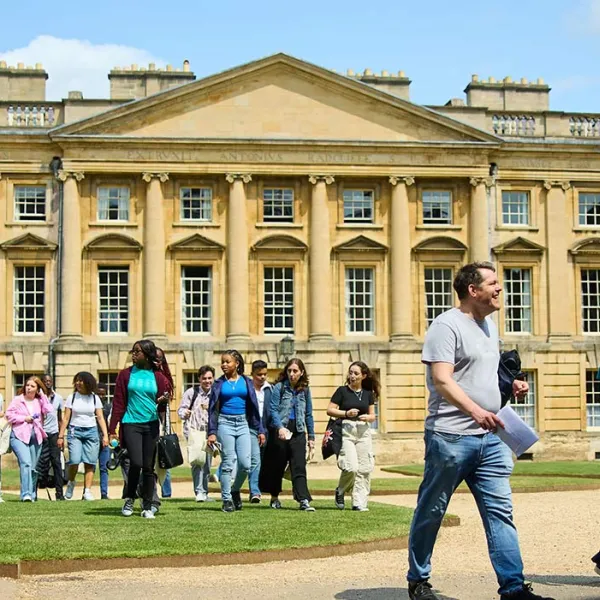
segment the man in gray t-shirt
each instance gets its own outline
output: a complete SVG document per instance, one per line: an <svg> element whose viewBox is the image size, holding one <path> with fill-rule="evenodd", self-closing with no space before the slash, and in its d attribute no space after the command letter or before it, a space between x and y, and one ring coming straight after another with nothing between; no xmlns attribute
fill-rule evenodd
<svg viewBox="0 0 600 600"><path fill-rule="evenodd" d="M512 500L509 480L513 464L509 448L493 433L504 424L497 416L501 403L498 381L499 348L497 328L489 316L500 308L500 287L494 266L490 263L473 263L461 267L453 283L461 306L449 310L436 318L430 326L425 339L422 357L427 369L427 384L430 394L425 429L425 470L411 527L409 543L409 599L414 600L437 600L429 581L431 571L431 559L437 534L451 497L456 488L465 480L475 498L485 527L491 561L497 576L501 600L552 600L535 594L529 585L524 583L523 567L516 530L512 518ZM517 397L528 393L526 382L514 381L513 392Z"/></svg>

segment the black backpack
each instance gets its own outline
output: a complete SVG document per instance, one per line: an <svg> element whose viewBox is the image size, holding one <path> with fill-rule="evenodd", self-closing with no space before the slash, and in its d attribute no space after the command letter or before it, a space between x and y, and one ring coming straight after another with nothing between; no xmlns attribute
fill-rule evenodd
<svg viewBox="0 0 600 600"><path fill-rule="evenodd" d="M498 369L498 380L501 397L501 406L504 407L513 395L512 387L515 380L525 378L521 368L521 361L518 351L515 349L509 351L505 351L500 354L500 359Z"/></svg>

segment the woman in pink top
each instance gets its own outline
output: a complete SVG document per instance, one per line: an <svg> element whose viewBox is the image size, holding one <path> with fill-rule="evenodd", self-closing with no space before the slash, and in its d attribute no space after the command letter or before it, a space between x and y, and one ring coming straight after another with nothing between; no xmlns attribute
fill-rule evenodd
<svg viewBox="0 0 600 600"><path fill-rule="evenodd" d="M48 400L45 394L45 389L40 379L34 376L27 380L21 394L13 399L6 411L6 417L12 428L10 443L19 463L21 492L20 499L24 502L31 502L36 500L36 484L37 477L36 466L40 455L42 442L47 436L43 428L43 416L54 410L52 405Z"/></svg>

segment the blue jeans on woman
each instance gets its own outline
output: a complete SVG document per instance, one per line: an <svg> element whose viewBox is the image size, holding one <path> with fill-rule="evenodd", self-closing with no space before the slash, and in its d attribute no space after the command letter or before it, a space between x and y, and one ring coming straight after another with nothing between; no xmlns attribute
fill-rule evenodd
<svg viewBox="0 0 600 600"><path fill-rule="evenodd" d="M14 432L11 432L10 441L11 447L17 458L20 471L20 500L27 496L32 500L36 500L37 476L37 465L41 451L41 444L38 444L35 433L32 432L30 440L28 444L24 443L15 436Z"/></svg>
<svg viewBox="0 0 600 600"><path fill-rule="evenodd" d="M250 429L251 439L251 462L249 475L248 477L250 496L261 496L261 492L259 486L259 477L261 465L261 448L258 439L258 433L256 430Z"/></svg>
<svg viewBox="0 0 600 600"><path fill-rule="evenodd" d="M238 492L249 472L251 463L251 437L246 415L226 415L220 414L218 420L218 426L217 433L218 439L222 446L221 460L222 459L220 483L221 487L221 494L223 502L232 500L231 491ZM236 457L237 457L237 473L232 487L231 480Z"/></svg>
<svg viewBox="0 0 600 600"><path fill-rule="evenodd" d="M461 482L465 481L476 501L485 529L489 555L499 583L498 594L506 594L522 589L524 581L522 561L516 528L513 521L511 490L509 480L513 467L511 451L495 434L463 435L426 430L425 435L425 470L411 527L409 542L409 569L407 579L411 582L427 580L431 573L431 557L438 532L452 494Z"/></svg>
<svg viewBox="0 0 600 600"><path fill-rule="evenodd" d="M110 446L105 447L101 447L99 453L98 464L99 462L100 482L101 498L107 498L108 496L109 477L107 464L110 458Z"/></svg>

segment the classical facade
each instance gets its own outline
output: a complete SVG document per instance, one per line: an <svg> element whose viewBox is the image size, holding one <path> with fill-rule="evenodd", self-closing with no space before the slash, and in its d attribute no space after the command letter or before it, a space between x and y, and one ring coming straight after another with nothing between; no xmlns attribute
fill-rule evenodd
<svg viewBox="0 0 600 600"><path fill-rule="evenodd" d="M380 456L406 461L419 458L427 394L420 350L429 320L454 304L451 280L461 262L490 259L497 265L504 291L498 322L505 348L518 347L532 391L517 409L541 432L535 455L594 458L600 447L600 383L596 379L600 330L600 117L549 111L549 87L542 82L471 79L464 99L453 99L443 106L425 107L409 102L410 81L405 75L337 73L279 54L197 81L186 60L182 69L129 68L110 71L111 99L87 100L77 91L61 102L45 102L45 70L0 64L0 276L5 283L0 299L0 390L9 398L26 374L53 370L59 391L67 392L75 371L90 370L112 386L117 372L126 365L133 341L147 335L165 349L180 391L203 363L218 365L221 350L234 345L250 360L263 357L275 372L292 350L306 362L321 430L328 400L352 360L361 359L377 370L383 383L377 422Z"/></svg>

